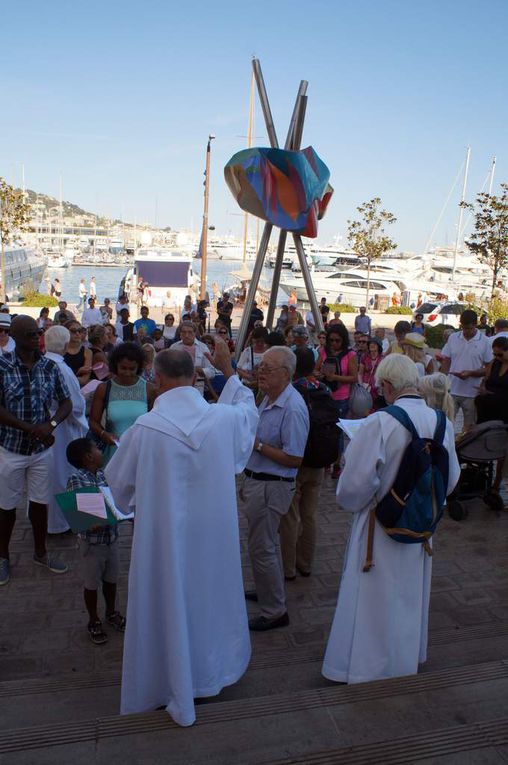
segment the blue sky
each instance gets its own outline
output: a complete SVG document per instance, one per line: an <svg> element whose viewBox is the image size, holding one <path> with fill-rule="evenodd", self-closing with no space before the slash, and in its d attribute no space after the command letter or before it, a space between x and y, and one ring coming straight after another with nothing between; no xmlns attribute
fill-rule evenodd
<svg viewBox="0 0 508 765"><path fill-rule="evenodd" d="M377 195L398 220L390 232L402 249L420 251L424 247L464 157L467 145L472 147L468 195L471 199L485 181L493 154L497 155L496 184L508 180L508 117L506 43L508 4L505 0L308 0L182 2L151 0L92 0L86 3L19 1L2 6L0 60L0 175L18 184L23 162L28 187L57 196L62 172L65 198L93 211L140 222L158 223L176 228L200 227L206 141L209 131L216 134L212 155L210 220L219 232L241 235L242 217L223 180L223 167L231 155L245 145L252 54L260 58L280 140L282 144L300 79L309 80L309 99L303 145L312 145L330 168L335 193L318 235L323 244L346 232L346 223L360 203ZM454 241L460 188L459 182L434 240L442 245ZM258 103L256 107L255 145L268 145Z"/></svg>

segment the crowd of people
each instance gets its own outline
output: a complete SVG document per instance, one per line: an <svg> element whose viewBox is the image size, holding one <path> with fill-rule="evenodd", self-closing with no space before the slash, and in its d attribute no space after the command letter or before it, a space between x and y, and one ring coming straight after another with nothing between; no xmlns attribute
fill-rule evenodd
<svg viewBox="0 0 508 765"><path fill-rule="evenodd" d="M63 575L69 567L46 548L47 534L73 534L55 495L108 486L121 513L134 515L127 618L117 610L118 526L110 520L79 532L88 633L93 644L105 644L108 626L125 633L121 711L127 713L164 707L181 726L194 722L194 698L213 695L242 676L250 660L249 630L263 632L290 624L285 592L295 578L312 576L320 491L324 480L337 479L338 508L355 514L322 674L338 682L358 682L415 673L426 655L431 566L430 544L400 544L387 534L376 533L376 566L366 574L362 565L372 532L371 511L393 485L404 452L414 437L436 441L441 410L446 416L439 443L447 462L446 492L451 492L461 475L455 449L454 421L460 410L463 431L491 418L508 422L508 321L496 321L493 338L481 331L475 311L465 310L439 353L432 354L426 346L423 317L396 323L392 342L361 307L351 337L338 312L332 315L324 297L319 306L324 329L318 329L312 312L299 311L296 302L282 308L273 332L264 325L263 311L254 303L246 347L237 355L232 334L232 304L226 292L218 302L213 332L207 324L206 306L187 297L178 321L170 312L159 326L144 305L137 320L131 323L127 297L120 297L114 309L108 299L96 309L96 295L83 294L80 322L62 300L52 321L44 308L37 320L0 309L0 586L11 580L9 545L18 509L26 501L34 539L33 563ZM248 522L248 549L255 589L243 591L236 499ZM347 445L338 421L363 418L362 427ZM392 414L393 403L413 426L409 430ZM99 615L98 589L104 594L106 626ZM248 620L245 599L257 604L257 613Z"/></svg>

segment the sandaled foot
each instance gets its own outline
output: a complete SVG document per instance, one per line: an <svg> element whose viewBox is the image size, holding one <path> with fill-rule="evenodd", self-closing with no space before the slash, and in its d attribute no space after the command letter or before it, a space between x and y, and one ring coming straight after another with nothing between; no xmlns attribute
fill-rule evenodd
<svg viewBox="0 0 508 765"><path fill-rule="evenodd" d="M107 634L104 631L100 620L97 620L88 624L88 630L92 643L99 645L106 643L108 640Z"/></svg>
<svg viewBox="0 0 508 765"><path fill-rule="evenodd" d="M120 632L124 632L126 625L126 621L125 617L121 615L117 610L111 614L106 616L107 622L113 626L115 630Z"/></svg>

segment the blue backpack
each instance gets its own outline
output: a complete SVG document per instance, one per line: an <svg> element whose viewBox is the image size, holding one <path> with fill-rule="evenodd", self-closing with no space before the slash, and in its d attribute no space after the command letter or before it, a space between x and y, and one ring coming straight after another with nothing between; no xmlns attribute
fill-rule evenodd
<svg viewBox="0 0 508 765"><path fill-rule="evenodd" d="M437 423L433 438L423 438L419 436L410 418L402 407L390 406L382 410L396 419L411 433L412 439L405 451L392 487L371 512L369 521L367 555L363 571L369 571L373 565L373 538L376 518L393 541L404 543L421 543L429 555L433 554L428 541L435 530L443 514L448 483L449 457L443 443L446 427L446 416L441 410L437 411Z"/></svg>

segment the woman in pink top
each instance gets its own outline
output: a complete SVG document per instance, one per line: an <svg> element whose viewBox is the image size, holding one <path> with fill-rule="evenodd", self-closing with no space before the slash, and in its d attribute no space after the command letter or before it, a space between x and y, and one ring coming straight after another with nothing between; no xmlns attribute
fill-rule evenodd
<svg viewBox="0 0 508 765"><path fill-rule="evenodd" d="M352 384L357 381L358 373L358 364L356 352L349 347L349 335L345 325L331 325L326 332L326 345L319 350L319 356L316 368L316 372L330 389L332 397L336 403L337 409L337 418L344 418L348 415L350 390ZM332 477L339 477L340 470L338 461L334 467ZM339 431L339 442L340 454L343 449L343 442L342 431Z"/></svg>

